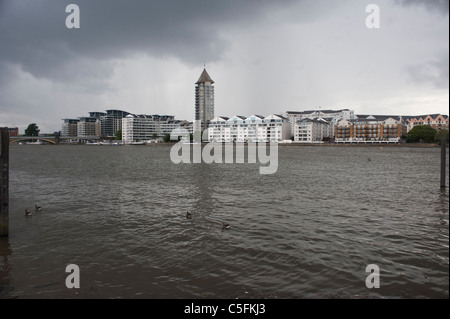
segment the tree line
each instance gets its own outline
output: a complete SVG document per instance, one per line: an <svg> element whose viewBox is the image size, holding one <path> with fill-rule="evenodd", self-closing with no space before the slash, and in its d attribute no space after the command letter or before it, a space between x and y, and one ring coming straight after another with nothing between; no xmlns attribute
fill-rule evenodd
<svg viewBox="0 0 450 319"><path fill-rule="evenodd" d="M405 139L407 143L416 143L420 142L427 143L436 143L440 144L442 139L445 138L448 145L449 141L449 131L445 129L437 130L430 126L426 125L420 125L416 126L408 132Z"/></svg>

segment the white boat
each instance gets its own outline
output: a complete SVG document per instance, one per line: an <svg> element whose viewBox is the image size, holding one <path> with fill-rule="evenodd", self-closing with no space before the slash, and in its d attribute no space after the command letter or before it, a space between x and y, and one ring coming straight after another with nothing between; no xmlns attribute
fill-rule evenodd
<svg viewBox="0 0 450 319"><path fill-rule="evenodd" d="M128 144L132 145L144 145L147 143L144 141L133 141Z"/></svg>
<svg viewBox="0 0 450 319"><path fill-rule="evenodd" d="M38 140L35 142L27 142L27 144L32 145L41 145L44 143L42 141Z"/></svg>

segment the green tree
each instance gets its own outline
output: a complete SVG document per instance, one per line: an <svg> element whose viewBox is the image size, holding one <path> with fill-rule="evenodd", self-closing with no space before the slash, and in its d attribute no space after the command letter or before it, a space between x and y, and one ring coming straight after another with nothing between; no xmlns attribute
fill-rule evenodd
<svg viewBox="0 0 450 319"><path fill-rule="evenodd" d="M28 125L27 129L25 129L25 135L28 136L38 136L39 134L39 127L35 124L37 123L32 123Z"/></svg>
<svg viewBox="0 0 450 319"><path fill-rule="evenodd" d="M427 143L431 143L435 142L436 130L433 128L427 125L420 125L415 127L409 131L406 137L406 141L409 143L414 143L422 141L422 142Z"/></svg>
<svg viewBox="0 0 450 319"><path fill-rule="evenodd" d="M448 145L449 141L449 131L445 129L440 129L436 134L435 138L436 142L440 145L441 143L441 139L445 138Z"/></svg>
<svg viewBox="0 0 450 319"><path fill-rule="evenodd" d="M152 139L156 140L158 138L158 134L157 133L153 133L152 135Z"/></svg>
<svg viewBox="0 0 450 319"><path fill-rule="evenodd" d="M171 141L170 134L166 134L164 137L164 142L167 143Z"/></svg>
<svg viewBox="0 0 450 319"><path fill-rule="evenodd" d="M122 130L117 130L115 135L115 139L118 140L122 140Z"/></svg>

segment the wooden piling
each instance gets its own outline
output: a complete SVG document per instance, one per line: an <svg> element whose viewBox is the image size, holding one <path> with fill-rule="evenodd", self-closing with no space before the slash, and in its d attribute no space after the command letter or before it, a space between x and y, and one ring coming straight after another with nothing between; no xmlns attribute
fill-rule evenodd
<svg viewBox="0 0 450 319"><path fill-rule="evenodd" d="M440 186L441 188L445 188L446 186L446 139L444 138L442 139L441 140L441 168L440 173L441 171L440 180Z"/></svg>
<svg viewBox="0 0 450 319"><path fill-rule="evenodd" d="M7 128L0 128L0 236L8 236L9 232L9 167L9 136Z"/></svg>

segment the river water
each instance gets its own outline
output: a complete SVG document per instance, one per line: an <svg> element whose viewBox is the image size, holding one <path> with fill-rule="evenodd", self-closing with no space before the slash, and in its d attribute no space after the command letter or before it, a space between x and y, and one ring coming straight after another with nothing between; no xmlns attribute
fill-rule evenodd
<svg viewBox="0 0 450 319"><path fill-rule="evenodd" d="M259 175L260 164L173 164L170 159L170 145L153 146L19 145L10 147L10 238L0 238L0 298L234 298L253 295L294 298L449 298L449 191L439 189L440 148L319 146L279 147L277 173L270 175ZM80 270L80 289L68 289L65 285L67 264L77 264ZM380 288L366 288L366 267L370 264L378 265ZM24 208L34 211L35 203L44 208L30 217L24 217ZM222 222L230 223L231 229L222 231ZM185 219L187 209L194 218Z"/></svg>

